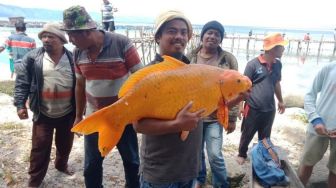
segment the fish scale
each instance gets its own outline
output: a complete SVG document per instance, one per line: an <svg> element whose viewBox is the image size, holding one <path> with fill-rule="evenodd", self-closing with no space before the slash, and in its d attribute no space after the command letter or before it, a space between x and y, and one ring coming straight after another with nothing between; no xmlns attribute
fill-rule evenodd
<svg viewBox="0 0 336 188"><path fill-rule="evenodd" d="M147 104L152 106L154 108L142 108L141 111L136 118L145 117L150 114L155 116L159 116L163 119L171 119L175 118L177 109L180 110L182 105L184 106L191 100L195 101L191 111L195 111L201 107L206 108L207 112L203 115L207 115L213 111L216 107L218 103L209 103L204 99L212 100L215 98L218 100L220 96L220 92L219 87L211 87L211 82L203 81L208 78L200 68L196 67L188 67L189 68L184 68L174 71L174 75L170 72L161 73L154 76L156 78L148 77L148 82L143 82L137 86L140 88L135 92L140 94L140 96L130 91L129 95L126 95L128 103L134 104L133 109L135 108L137 101L142 100L147 96L148 102ZM192 74L186 74L186 72L192 72ZM211 75L211 71L206 71ZM211 88L212 92L209 92L209 88ZM178 83L184 83L182 84L176 84ZM170 108L167 108L168 104Z"/></svg>
<svg viewBox="0 0 336 188"><path fill-rule="evenodd" d="M220 100L228 100L238 95L239 93L247 91L251 86L251 81L245 76L234 70L226 70L216 67L207 65L195 64L187 65L175 59L165 56L165 61L145 68L136 72L127 80L119 93L121 97L117 102L94 113L75 126L72 131L84 134L99 133L98 143L100 153L104 156L117 144L121 136L126 125L135 121L145 118L167 119L168 120L175 119L177 114L188 102L193 101L193 105L190 111L193 112L204 109L203 117L211 114L217 107Z"/></svg>

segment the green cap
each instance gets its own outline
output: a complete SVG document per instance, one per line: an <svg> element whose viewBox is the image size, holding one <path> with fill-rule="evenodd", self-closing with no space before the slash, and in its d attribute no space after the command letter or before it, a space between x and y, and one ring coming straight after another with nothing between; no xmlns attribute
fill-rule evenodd
<svg viewBox="0 0 336 188"><path fill-rule="evenodd" d="M92 19L85 9L84 7L77 5L78 6L73 6L63 11L63 25L62 30L68 31L75 30L86 30L98 28L96 22L92 20Z"/></svg>

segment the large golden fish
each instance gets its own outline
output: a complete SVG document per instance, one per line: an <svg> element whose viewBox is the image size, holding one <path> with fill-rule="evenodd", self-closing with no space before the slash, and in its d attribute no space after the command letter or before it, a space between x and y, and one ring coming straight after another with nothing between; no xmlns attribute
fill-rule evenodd
<svg viewBox="0 0 336 188"><path fill-rule="evenodd" d="M119 91L119 95L120 99L113 104L98 111L89 116L72 128L72 131L84 134L91 134L95 132L99 132L98 145L102 156L107 155L118 142L127 124L131 123L143 118L152 118L169 120L175 118L177 114L188 102L193 101L193 105L190 111L194 112L201 109L206 109L202 116L204 117L209 115L218 108L219 121L226 129L228 124L228 110L226 104L227 101L248 90L251 86L251 81L245 76L234 70L226 70L213 66L197 64L193 64L187 65L178 60L168 56L163 56L164 60L163 62L143 68L132 75L125 83ZM180 136L186 138L186 132Z"/></svg>

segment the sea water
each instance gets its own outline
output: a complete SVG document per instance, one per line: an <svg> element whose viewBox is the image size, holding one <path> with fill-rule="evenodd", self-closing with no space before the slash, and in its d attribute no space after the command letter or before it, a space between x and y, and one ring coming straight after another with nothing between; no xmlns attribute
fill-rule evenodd
<svg viewBox="0 0 336 188"><path fill-rule="evenodd" d="M307 91L311 84L314 77L318 71L324 66L333 62L333 57L326 56L326 57L307 56L297 55L293 55L286 50L281 60L283 65L282 74L282 79L281 84L284 95L289 94L295 94L304 95ZM262 42L257 43L256 51L251 52L247 54L246 50L242 48L240 49L234 48L232 52L228 40L224 38L223 43L223 48L228 51L232 53L237 58L239 65L239 71L243 72L247 62L260 54L259 48L260 50L262 47ZM4 51L5 52L0 53L0 68L1 74L7 74L9 77L9 66L8 53ZM38 32L42 29L38 28L28 28L27 31L28 36L30 36L34 38L37 44L37 48L42 46L41 42L38 38ZM227 34L244 35L248 35L249 28L237 28L233 29L229 27L227 30ZM14 28L0 28L0 43L3 43L5 41L6 37L10 35ZM323 36L331 40L333 36L331 31L322 31L318 32L310 34L314 37L319 37ZM286 35L289 37L295 37L299 36L298 31L294 32L290 32L289 30L278 30L278 32L286 31ZM276 32L269 30L255 29L251 32L259 33ZM71 51L74 47L71 43L64 45ZM117 33L126 34L125 30L116 30ZM129 33L129 35L131 38L134 33ZM300 35L305 33L301 31Z"/></svg>

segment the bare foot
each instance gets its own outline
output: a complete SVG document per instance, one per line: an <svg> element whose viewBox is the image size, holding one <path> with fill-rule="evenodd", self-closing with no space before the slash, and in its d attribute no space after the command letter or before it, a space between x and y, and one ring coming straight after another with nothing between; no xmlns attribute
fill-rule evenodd
<svg viewBox="0 0 336 188"><path fill-rule="evenodd" d="M198 183L196 183L194 188L202 188L202 185L201 184L197 182Z"/></svg>
<svg viewBox="0 0 336 188"><path fill-rule="evenodd" d="M67 168L67 169L62 170L64 169L60 170L62 169L56 169L59 171L70 176L72 176L74 173L74 171L72 171Z"/></svg>
<svg viewBox="0 0 336 188"><path fill-rule="evenodd" d="M238 156L237 155L236 160L239 165L243 165L246 159L242 157Z"/></svg>

